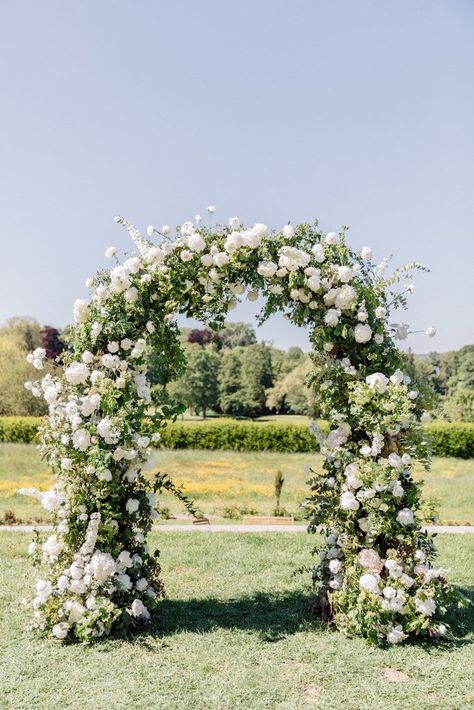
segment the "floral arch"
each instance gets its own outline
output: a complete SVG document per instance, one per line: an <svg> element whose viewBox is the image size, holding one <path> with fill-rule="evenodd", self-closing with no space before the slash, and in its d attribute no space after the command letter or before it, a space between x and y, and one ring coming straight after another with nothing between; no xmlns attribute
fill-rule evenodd
<svg viewBox="0 0 474 710"><path fill-rule="evenodd" d="M148 240L120 216L115 221L127 228L138 250L120 264L112 247L105 253L117 263L88 281L92 299L74 303L73 350L65 355L58 373L26 385L49 403L49 413L41 432L41 450L54 471L56 482L47 493L30 490L55 517L54 532L41 544L32 543L29 550L40 569L33 602L35 627L58 638L92 639L148 620L158 607L163 588L156 554L151 554L146 540L156 515L156 494L166 487L177 492L166 475L158 474L152 483L142 471L161 428L179 409L166 398L152 404L146 373L147 348L151 345L160 358L164 383L178 376L185 362L174 317L180 312L217 328L241 294L254 301L260 293L266 298L261 320L278 310L295 324L308 328L313 349L312 385L320 391L325 415L332 425L328 437L314 427L325 461L322 471L313 471L306 506L310 530L323 533L312 575L322 612L340 627L376 642L398 643L413 634L445 634L447 628L438 621L454 592L431 562L435 554L432 540L419 526L420 489L411 476L414 461L428 462L428 447L420 420L421 411L387 321L391 309L405 305L406 289L393 290L418 264L411 264L386 278L387 260L375 268L369 247L356 254L345 242L345 232L323 234L317 223L286 227L271 234L263 223L246 230L235 217L224 227L215 227L185 222L172 239L169 227L147 229ZM40 370L44 352L39 349L28 358Z"/></svg>

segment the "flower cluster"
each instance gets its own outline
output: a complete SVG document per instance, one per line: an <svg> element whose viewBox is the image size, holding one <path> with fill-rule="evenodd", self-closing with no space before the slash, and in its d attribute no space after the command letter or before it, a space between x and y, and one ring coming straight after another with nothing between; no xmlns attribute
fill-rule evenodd
<svg viewBox="0 0 474 710"><path fill-rule="evenodd" d="M149 347L160 357L164 383L179 375L185 361L174 316L181 312L217 328L244 293L249 300L265 297L262 319L279 310L293 323L308 327L315 352L315 385L319 388L334 426L327 437L318 434L326 458L325 473L312 481L314 496L307 502L311 529L321 529L327 538L314 578L338 623L352 631L394 642L424 630L440 630L434 619L443 606L444 576L430 566L432 544L417 524L418 490L410 476L412 462L424 447L415 392L409 389L388 324L390 281L383 278L385 265L374 267L369 247L356 254L346 244L344 231L324 234L316 224L288 225L272 234L263 223L246 229L235 216L223 228L204 227L199 218L175 229L147 227L147 239L125 219L118 217L138 248L120 264L113 246L105 253L115 264L86 282L92 296L74 303L73 351L63 354L60 369L27 386L48 403L49 415L41 431L42 452L54 471L55 484L47 493L30 490L55 517L54 533L41 545L34 543L30 551L40 566L33 606L36 627L56 637L90 639L149 619L162 592L159 567L145 540L156 516L156 494L166 481L159 473L153 483L143 474L162 425L180 410L180 405L164 398L153 402L146 373ZM29 359L40 370L45 353L36 350Z"/></svg>

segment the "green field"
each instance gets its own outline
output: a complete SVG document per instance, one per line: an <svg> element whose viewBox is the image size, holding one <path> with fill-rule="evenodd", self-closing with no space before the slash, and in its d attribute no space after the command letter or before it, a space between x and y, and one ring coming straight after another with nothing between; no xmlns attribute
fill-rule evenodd
<svg viewBox="0 0 474 710"><path fill-rule="evenodd" d="M204 514L217 521L232 513L238 516L245 510L269 515L275 506L273 486L275 471L281 470L285 478L281 503L290 513L298 515L298 505L307 493L305 469L307 465L319 466L322 458L317 454L284 454L268 452L238 452L195 450L158 450L157 454L159 469L168 472L176 483L184 483L186 493L194 499ZM11 509L18 520L45 519L45 513L36 501L14 494L18 488L32 486L47 488L50 482L50 472L40 459L34 444L0 444L0 520L4 518L5 512ZM425 478L425 498L435 500L441 523L474 524L474 461L449 458L435 458L430 472L417 471L417 476ZM170 509L172 514L184 514L183 506L170 495L164 495L159 504Z"/></svg>
<svg viewBox="0 0 474 710"><path fill-rule="evenodd" d="M152 544L160 547L167 596L155 626L128 641L106 640L91 647L39 640L23 635L29 612L19 602L31 589L26 550L30 538L26 533L0 533L0 583L0 707L10 710L29 710L33 708L79 710L90 706L97 710L151 708L173 710L204 708L211 710L292 710L309 707L324 710L390 710L458 710L474 706L473 661L473 607L450 615L455 640L442 643L420 642L384 649L369 647L360 639L351 639L314 623L308 613L308 577L292 574L297 566L308 562L313 539L308 536L285 534L220 534L166 532L152 535ZM473 589L474 579L470 565L474 548L474 536L463 535L439 536L440 562L452 569L451 577L463 590Z"/></svg>

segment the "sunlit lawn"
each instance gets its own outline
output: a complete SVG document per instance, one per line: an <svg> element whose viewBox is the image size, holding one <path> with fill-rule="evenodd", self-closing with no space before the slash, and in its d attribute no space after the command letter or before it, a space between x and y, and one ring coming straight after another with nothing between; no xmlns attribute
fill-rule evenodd
<svg viewBox="0 0 474 710"><path fill-rule="evenodd" d="M312 454L291 454L190 450L159 450L157 456L159 469L168 472L176 483L184 483L185 490L197 503L204 513L221 520L226 508L254 510L261 514L270 514L274 507L274 477L277 470L281 470L285 479L281 503L290 513L297 514L299 503L307 493L305 468L308 464L318 467L321 463L321 456ZM33 445L17 444L0 444L0 520L7 510L13 510L17 518L24 520L38 516L44 518L44 512L36 502L15 494L17 488L32 486L47 489L51 475ZM435 458L429 474L420 470L417 475L425 478L425 498L437 499L440 523L474 523L474 461L449 458ZM161 499L161 505L168 507L173 514L183 513L182 505L171 496L167 495Z"/></svg>
<svg viewBox="0 0 474 710"><path fill-rule="evenodd" d="M106 640L91 647L38 640L23 634L30 613L19 602L31 592L32 580L26 563L29 534L4 532L0 534L0 707L9 710L84 710L140 709L179 710L202 707L211 710L290 710L312 708L323 710L457 710L473 707L473 607L450 615L456 640L448 643L417 642L387 649L370 648L360 639L351 639L312 622L308 605L308 576L293 573L297 567L308 562L313 536L284 534L168 533L152 534L152 546L159 545L167 595L154 626L130 641ZM473 535L443 535L439 537L440 563L452 569L451 580L467 592L474 584L470 560L474 551Z"/></svg>

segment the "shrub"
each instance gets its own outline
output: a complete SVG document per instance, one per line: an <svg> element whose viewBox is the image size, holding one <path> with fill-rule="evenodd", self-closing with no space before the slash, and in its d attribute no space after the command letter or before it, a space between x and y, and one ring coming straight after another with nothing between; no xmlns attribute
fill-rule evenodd
<svg viewBox="0 0 474 710"><path fill-rule="evenodd" d="M41 417L15 416L8 416L4 417L0 417L0 442L15 442L30 443L36 441L37 432L41 421Z"/></svg>
<svg viewBox="0 0 474 710"><path fill-rule="evenodd" d="M239 451L265 451L305 453L318 450L318 443L306 424L282 422L256 422L221 418L207 421L178 421L165 427L161 433L162 446L173 449L225 449ZM467 459L474 458L474 423L434 421L425 427L431 435L434 455ZM0 442L34 442L41 417L0 417ZM328 422L318 422L326 432L329 428Z"/></svg>
<svg viewBox="0 0 474 710"><path fill-rule="evenodd" d="M461 422L433 422L426 426L432 438L433 451L434 455L463 458L474 458L474 424Z"/></svg>

